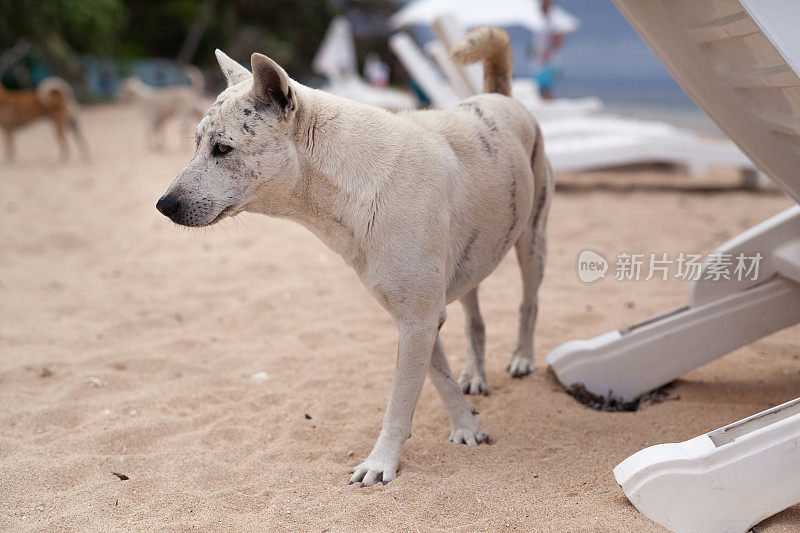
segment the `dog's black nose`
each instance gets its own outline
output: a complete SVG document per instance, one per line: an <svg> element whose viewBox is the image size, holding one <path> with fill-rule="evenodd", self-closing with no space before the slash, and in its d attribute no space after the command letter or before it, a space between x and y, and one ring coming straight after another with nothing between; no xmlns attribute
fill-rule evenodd
<svg viewBox="0 0 800 533"><path fill-rule="evenodd" d="M172 217L180 208L180 202L173 197L169 196L165 196L160 198L156 205L159 212L168 217Z"/></svg>

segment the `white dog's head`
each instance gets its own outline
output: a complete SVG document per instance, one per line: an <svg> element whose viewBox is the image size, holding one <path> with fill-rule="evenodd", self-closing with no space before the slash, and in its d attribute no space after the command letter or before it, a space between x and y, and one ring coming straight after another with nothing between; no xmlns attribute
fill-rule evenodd
<svg viewBox="0 0 800 533"><path fill-rule="evenodd" d="M229 87L218 96L196 129L196 152L191 160L172 182L157 203L157 209L174 222L186 226L206 226L244 211L264 212L291 194L300 177L299 163L293 140L293 129L297 106L294 84L282 68L264 55L254 53L251 58L252 73L217 49L216 55Z"/></svg>

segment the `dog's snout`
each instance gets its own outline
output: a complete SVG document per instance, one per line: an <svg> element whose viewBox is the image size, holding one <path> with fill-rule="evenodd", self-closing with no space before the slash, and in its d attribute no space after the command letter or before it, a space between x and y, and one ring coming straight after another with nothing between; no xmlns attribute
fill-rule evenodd
<svg viewBox="0 0 800 533"><path fill-rule="evenodd" d="M156 205L157 210L167 217L171 217L177 213L180 207L180 202L175 198L171 196L162 196L158 201Z"/></svg>

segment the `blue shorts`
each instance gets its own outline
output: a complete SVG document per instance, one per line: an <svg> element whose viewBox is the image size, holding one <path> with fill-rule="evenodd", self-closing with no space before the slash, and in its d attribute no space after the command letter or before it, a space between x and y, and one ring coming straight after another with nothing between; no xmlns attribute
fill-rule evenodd
<svg viewBox="0 0 800 533"><path fill-rule="evenodd" d="M551 64L543 66L543 67L533 74L533 78L536 82L541 90L550 90L555 82L557 75L557 70L555 66Z"/></svg>

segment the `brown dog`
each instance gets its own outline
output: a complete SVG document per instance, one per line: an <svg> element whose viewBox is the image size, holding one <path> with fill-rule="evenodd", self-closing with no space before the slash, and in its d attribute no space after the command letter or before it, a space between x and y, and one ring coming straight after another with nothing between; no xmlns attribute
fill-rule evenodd
<svg viewBox="0 0 800 533"><path fill-rule="evenodd" d="M84 138L79 128L76 115L77 105L70 86L62 78L50 77L41 82L36 89L11 91L0 85L0 123L4 136L6 156L9 161L14 157L13 135L15 130L39 118L48 117L53 121L60 148L62 159L68 159L69 150L64 130L69 129L75 137L78 146L84 157L88 157L88 149Z"/></svg>

